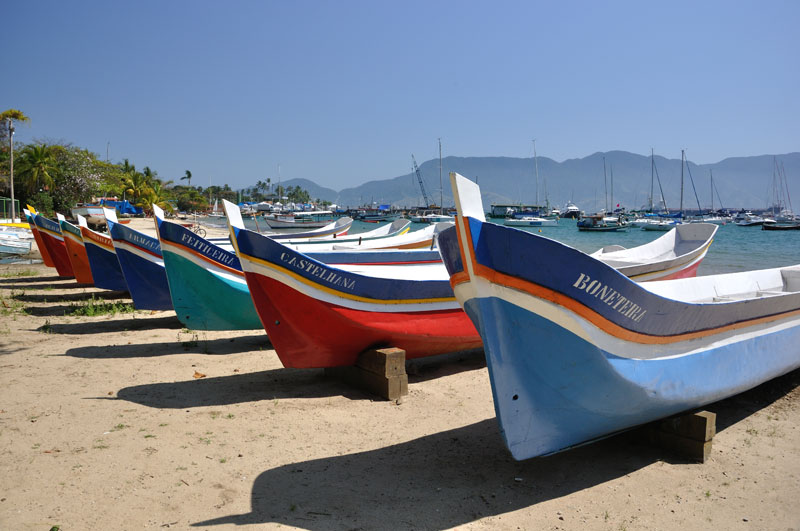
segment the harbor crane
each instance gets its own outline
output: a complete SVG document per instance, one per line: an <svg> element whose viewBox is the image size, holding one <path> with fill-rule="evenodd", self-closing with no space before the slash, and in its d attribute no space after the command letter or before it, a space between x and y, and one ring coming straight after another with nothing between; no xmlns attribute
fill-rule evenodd
<svg viewBox="0 0 800 531"><path fill-rule="evenodd" d="M412 159L414 171L416 175L421 191L425 205L425 207L430 207L431 203L427 195L421 173L414 156L412 153Z"/></svg>

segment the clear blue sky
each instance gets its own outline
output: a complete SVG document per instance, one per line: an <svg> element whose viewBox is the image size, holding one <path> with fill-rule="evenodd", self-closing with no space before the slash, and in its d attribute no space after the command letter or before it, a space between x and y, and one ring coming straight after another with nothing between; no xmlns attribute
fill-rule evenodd
<svg viewBox="0 0 800 531"><path fill-rule="evenodd" d="M232 1L138 0L134 2L4 1L0 93L0 110L17 107L32 119L18 128L17 140L68 141L115 161L127 158L139 168L149 165L161 178L178 180L188 168L196 185L225 184L238 188L269 178L304 178L337 190L410 172L412 152L420 162L438 157L437 137L442 139L443 155L532 157L532 138L539 154L560 161L614 149L679 158L682 147L694 163L712 163L728 157L794 152L800 148L800 1L545 2L365 1Z"/></svg>

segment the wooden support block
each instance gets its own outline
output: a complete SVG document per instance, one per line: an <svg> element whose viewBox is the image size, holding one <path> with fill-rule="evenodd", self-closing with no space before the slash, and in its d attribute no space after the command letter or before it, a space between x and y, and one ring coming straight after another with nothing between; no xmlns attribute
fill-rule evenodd
<svg viewBox="0 0 800 531"><path fill-rule="evenodd" d="M711 441L716 432L715 426L716 418L716 414L708 411L700 411L663 420L659 426L660 431L673 434L703 442Z"/></svg>
<svg viewBox="0 0 800 531"><path fill-rule="evenodd" d="M701 441L671 433L660 431L657 435L657 440L660 446L665 449L670 450L688 459L704 463L709 459L712 447L712 441Z"/></svg>
<svg viewBox="0 0 800 531"><path fill-rule="evenodd" d="M365 390L389 400L396 400L408 394L408 380L407 375L391 377L385 377L367 372L362 372L362 386Z"/></svg>
<svg viewBox="0 0 800 531"><path fill-rule="evenodd" d="M715 428L716 414L706 411L684 414L650 423L631 432L630 436L635 442L658 446L684 458L703 463L710 457L713 436L716 432Z"/></svg>
<svg viewBox="0 0 800 531"><path fill-rule="evenodd" d="M408 379L405 369L405 351L401 349L391 348L369 350L360 355L355 366L326 368L325 373L348 384L390 400L394 400L408 394Z"/></svg>
<svg viewBox="0 0 800 531"><path fill-rule="evenodd" d="M383 349L374 349L366 351L359 355L356 366L370 372L388 377L406 375L405 360L405 350L397 348L385 348Z"/></svg>

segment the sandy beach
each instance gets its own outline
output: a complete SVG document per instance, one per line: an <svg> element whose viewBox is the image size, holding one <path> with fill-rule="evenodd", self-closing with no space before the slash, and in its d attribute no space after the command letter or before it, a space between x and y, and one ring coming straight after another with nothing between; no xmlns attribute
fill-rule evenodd
<svg viewBox="0 0 800 531"><path fill-rule="evenodd" d="M125 293L104 291L55 276L55 270L37 264L0 266L0 530L46 530L58 525L61 531L159 528L224 530L286 527L311 530L366 529L545 529L662 530L667 529L800 530L800 371L795 371L748 392L705 408L717 414L717 433L709 462L694 463L626 434L549 457L515 462L505 447L495 419L488 374L481 351L432 359L409 366L409 395L396 402L385 401L326 377L323 370L283 369L264 331L208 332L185 330L173 312L130 311ZM84 315L102 303L118 306L116 314ZM152 220L137 220L136 227L152 228Z"/></svg>

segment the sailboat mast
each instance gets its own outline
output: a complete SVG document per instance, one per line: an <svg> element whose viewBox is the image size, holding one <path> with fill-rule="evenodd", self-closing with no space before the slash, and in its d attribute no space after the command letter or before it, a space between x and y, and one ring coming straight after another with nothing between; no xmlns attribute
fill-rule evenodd
<svg viewBox="0 0 800 531"><path fill-rule="evenodd" d="M613 198L613 166L611 166L609 171L610 173L610 193L611 203L612 213L615 209L615 206Z"/></svg>
<svg viewBox="0 0 800 531"><path fill-rule="evenodd" d="M534 162L535 164L535 184L536 188L535 197L536 206L539 207L539 184L538 161L537 154L536 152L535 139L533 139Z"/></svg>
<svg viewBox="0 0 800 531"><path fill-rule="evenodd" d="M603 157L604 180L604 184L605 206L605 212L608 212L608 184L607 179L606 168L605 157Z"/></svg>
<svg viewBox="0 0 800 531"><path fill-rule="evenodd" d="M442 171L442 157L441 138L438 139L439 153L439 162L440 184L440 214L444 214L443 205L443 194Z"/></svg>
<svg viewBox="0 0 800 531"><path fill-rule="evenodd" d="M715 212L714 211L714 203L713 196L714 198L713 174L713 170L709 169L710 173L711 193L711 213Z"/></svg>
<svg viewBox="0 0 800 531"><path fill-rule="evenodd" d="M680 199L680 208L679 212L681 217L683 217L683 207L684 185L684 151L682 148L681 152L682 152L681 175Z"/></svg>
<svg viewBox="0 0 800 531"><path fill-rule="evenodd" d="M794 216L794 214L789 191L788 183L786 178L786 174L783 162L781 162L780 167L783 179L784 186L786 194L787 201L789 209L790 215Z"/></svg>
<svg viewBox="0 0 800 531"><path fill-rule="evenodd" d="M650 212L653 213L653 204L654 182L654 151L651 147L651 181L650 200L649 204L650 208Z"/></svg>

